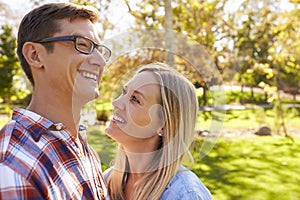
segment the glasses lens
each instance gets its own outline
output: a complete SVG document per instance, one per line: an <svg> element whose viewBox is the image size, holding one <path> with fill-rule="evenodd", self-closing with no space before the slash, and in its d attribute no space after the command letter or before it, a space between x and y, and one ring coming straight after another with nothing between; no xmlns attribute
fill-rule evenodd
<svg viewBox="0 0 300 200"><path fill-rule="evenodd" d="M106 48L108 47L102 46L97 46L97 49L102 55L105 60L108 61L110 57L110 51Z"/></svg>
<svg viewBox="0 0 300 200"><path fill-rule="evenodd" d="M91 52L93 49L93 43L87 39L79 37L77 37L76 40L76 48L80 51L84 53L88 53L87 54L91 53Z"/></svg>
<svg viewBox="0 0 300 200"><path fill-rule="evenodd" d="M76 37L76 39L75 46L77 50L85 54L89 54L93 52L94 47L99 51L105 60L106 61L108 61L111 55L111 54L110 50L106 47L101 45L94 44L91 40L81 37Z"/></svg>

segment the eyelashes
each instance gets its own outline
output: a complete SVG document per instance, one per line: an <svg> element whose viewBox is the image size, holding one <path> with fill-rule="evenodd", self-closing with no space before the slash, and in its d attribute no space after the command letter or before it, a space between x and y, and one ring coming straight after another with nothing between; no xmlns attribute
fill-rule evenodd
<svg viewBox="0 0 300 200"><path fill-rule="evenodd" d="M136 103L141 104L141 103L140 99L136 96L135 95L131 95L130 97L130 101ZM127 92L124 88L122 91L122 95L126 95L127 93Z"/></svg>
<svg viewBox="0 0 300 200"><path fill-rule="evenodd" d="M136 96L132 95L130 98L130 100L139 104L142 103L140 101Z"/></svg>

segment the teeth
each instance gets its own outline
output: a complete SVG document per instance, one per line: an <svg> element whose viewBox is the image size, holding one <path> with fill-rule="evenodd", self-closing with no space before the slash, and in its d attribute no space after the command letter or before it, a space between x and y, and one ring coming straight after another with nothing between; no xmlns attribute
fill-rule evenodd
<svg viewBox="0 0 300 200"><path fill-rule="evenodd" d="M84 78L89 78L95 80L96 81L97 80L97 76L94 74L84 71L80 73L82 74L82 76L86 77Z"/></svg>
<svg viewBox="0 0 300 200"><path fill-rule="evenodd" d="M114 115L113 119L121 123L124 123L125 122L122 118L115 116Z"/></svg>

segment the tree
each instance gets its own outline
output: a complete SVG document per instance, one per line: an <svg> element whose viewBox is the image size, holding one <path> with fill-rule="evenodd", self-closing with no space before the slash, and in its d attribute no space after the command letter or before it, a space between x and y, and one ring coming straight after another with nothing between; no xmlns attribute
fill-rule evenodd
<svg viewBox="0 0 300 200"><path fill-rule="evenodd" d="M276 44L274 46L269 52L273 59L274 66L277 66L276 71L277 78L278 84L278 88L284 91L295 95L300 93L300 58L299 54L300 48L300 40L299 42L300 34L300 13L299 15L300 8L282 13L278 19L279 24L274 30L278 35Z"/></svg>
<svg viewBox="0 0 300 200"><path fill-rule="evenodd" d="M287 12L283 12L279 18L279 25L275 28L274 32L278 33L277 41L274 48L270 49L270 53L274 59L273 58L273 63L276 67L274 71L275 71L275 77L276 97L275 108L279 117L279 127L283 128L283 130L286 136L289 136L287 132L286 127L281 97L280 93L280 89L293 94L297 94L300 93L300 58L299 54L300 46L299 48L300 42L299 43L300 33L299 31L300 27L300 15L299 13L300 9L299 8ZM300 2L297 3L300 5ZM295 5L296 7L296 0Z"/></svg>
<svg viewBox="0 0 300 200"><path fill-rule="evenodd" d="M136 23L136 27L140 29L144 29L147 27L160 29L164 27L169 27L171 15L173 16L173 28L176 33L186 35L193 40L204 47L206 51L210 54L212 58L218 67L218 56L223 55L225 50L227 51L225 43L222 47L216 47L215 43L229 37L228 33L229 27L228 22L223 19L224 13L223 9L227 0L216 0L212 1L198 0L189 0L185 1L179 0L172 1L172 13L166 10L171 7L167 1L152 1L154 0L142 1L135 5L136 9L133 10L131 5L128 0L125 0L131 15L135 17Z"/></svg>
<svg viewBox="0 0 300 200"><path fill-rule="evenodd" d="M189 39L184 40L180 40L185 44L190 42L190 46L194 46L198 45L203 47L198 51L203 51L203 55L197 57L197 66L193 66L201 71L201 75L208 75L212 77L203 77L199 78L193 77L192 82L197 86L209 85L210 86L220 81L213 75L220 74L219 72L214 74L205 72L216 65L221 71L223 63L219 59L225 55L228 49L226 44L221 44L217 47L215 44L219 41L223 40L229 36L224 30L228 30L228 23L223 18L223 8L226 2L225 0L205 1L193 0L181 1L183 0L167 1L155 1L151 0L139 2L140 3L134 5L127 0L125 0L130 14L135 18L136 29L141 30L145 30L148 28L159 30L165 28L167 37L160 41L160 43L165 43L165 49L175 52L179 49L183 54L183 59L196 52L189 51L192 49L187 49L185 45L180 44L177 36L180 35L184 36ZM182 59L176 59L174 60L174 65L181 65ZM186 67L183 71L187 74L190 74L187 70L192 68ZM203 80L203 78L205 79L206 84L200 84ZM173 63L167 59L166 63ZM175 32L175 36L171 34ZM207 62L209 59L211 62Z"/></svg>
<svg viewBox="0 0 300 200"><path fill-rule="evenodd" d="M1 69L0 78L0 91L1 97L5 104L6 103L10 103L13 101L11 100L16 100L16 95L17 95L20 84L18 84L19 76L20 78L21 72L19 62L15 52L16 48L16 39L13 35L12 33L12 29L13 28L8 25L3 25L1 28L3 32L0 36L0 71Z"/></svg>
<svg viewBox="0 0 300 200"><path fill-rule="evenodd" d="M166 40L166 47L170 52L167 54L166 61L167 64L172 67L174 66L174 54L173 56L174 48L174 39L173 20L173 13L171 5L171 0L164 0L165 16L165 22Z"/></svg>
<svg viewBox="0 0 300 200"><path fill-rule="evenodd" d="M271 4L267 4L261 5L255 4L250 0L246 0L241 6L236 16L239 20L236 21L237 30L234 38L235 44L234 46L237 52L237 57L239 65L239 73L237 73L237 79L239 83L253 87L253 86L257 86L260 82L264 82L270 84L272 80L272 61L269 56L269 49L273 47L276 40L276 33L273 32L273 28L277 18L277 15L270 7Z"/></svg>

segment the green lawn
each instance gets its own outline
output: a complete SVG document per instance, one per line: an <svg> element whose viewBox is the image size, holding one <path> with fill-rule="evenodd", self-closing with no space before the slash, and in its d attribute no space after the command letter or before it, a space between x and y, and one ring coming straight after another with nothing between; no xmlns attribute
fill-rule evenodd
<svg viewBox="0 0 300 200"><path fill-rule="evenodd" d="M196 140L197 147L193 153L195 159L195 163L193 170L209 188L215 200L276 200L293 200L300 199L300 138L296 138L293 144L289 138L277 137L256 137L252 138L236 139L232 140L224 138L219 139L212 150L206 156L201 159L199 154L203 140Z"/></svg>
<svg viewBox="0 0 300 200"><path fill-rule="evenodd" d="M210 140L198 138L193 146L193 154L195 163L192 169L200 178L210 190L213 196L214 200L296 200L300 199L300 138L295 138L293 143L290 139L281 137L255 137L251 138L235 139L218 138L218 140L212 140L214 146L208 154L203 155L205 145L209 144ZM100 127L90 127L88 135L89 142L96 150L100 155L104 170L108 167L113 158L115 152L116 144L102 132Z"/></svg>

